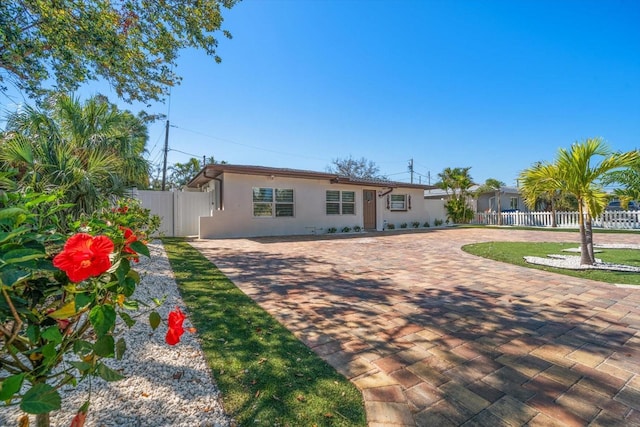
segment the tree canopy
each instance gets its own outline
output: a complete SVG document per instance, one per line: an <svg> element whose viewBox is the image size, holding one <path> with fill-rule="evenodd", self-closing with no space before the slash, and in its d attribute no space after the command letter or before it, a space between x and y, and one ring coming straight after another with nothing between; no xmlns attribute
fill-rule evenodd
<svg viewBox="0 0 640 427"><path fill-rule="evenodd" d="M204 165L198 158L190 158L187 162L183 163L178 162L169 167L170 174L168 181L170 187L175 188L179 188L185 185L198 174L203 167L208 164L225 164L225 161L219 162L212 156L208 156Z"/></svg>
<svg viewBox="0 0 640 427"><path fill-rule="evenodd" d="M173 70L180 50L186 48L202 49L220 63L220 58L216 53L218 41L214 34L221 30L223 19L221 9L233 7L239 0L202 0L195 2L172 0L157 1L139 0L116 2L108 0L61 0L53 2L7 0L0 3L0 85L5 92L9 83L33 97L41 97L48 91L43 87L50 78L55 82L53 90L63 92L73 91L86 81L103 78L113 87L119 97L127 101L141 101L160 100L167 94L170 87L180 82L180 78ZM230 33L224 29L221 34L231 39Z"/></svg>
<svg viewBox="0 0 640 427"><path fill-rule="evenodd" d="M438 174L439 180L436 184L437 187L445 190L449 197L445 205L449 219L455 223L467 223L473 218L473 210L469 207L468 200L471 195L470 189L474 183L469 173L470 167L460 167L452 168L448 167Z"/></svg>
<svg viewBox="0 0 640 427"><path fill-rule="evenodd" d="M351 155L347 158L337 158L332 160L332 164L326 168L328 172L359 179L372 179L387 180L386 176L380 174L380 169L374 162L362 157L359 159L354 159Z"/></svg>
<svg viewBox="0 0 640 427"><path fill-rule="evenodd" d="M144 116L135 116L131 112L119 110L104 97L94 97L84 102L67 96L58 96L42 108L26 107L21 111L8 115L6 130L0 134L0 171L15 173L18 189L47 193L58 189L61 194L60 202L75 204L70 213L74 216L93 212L101 202L113 196L121 195L131 186L148 187L149 165L144 156L147 139L147 130Z"/></svg>

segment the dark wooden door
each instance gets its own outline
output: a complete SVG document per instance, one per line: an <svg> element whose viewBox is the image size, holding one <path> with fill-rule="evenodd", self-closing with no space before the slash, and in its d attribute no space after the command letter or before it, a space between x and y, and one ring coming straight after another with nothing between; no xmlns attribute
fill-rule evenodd
<svg viewBox="0 0 640 427"><path fill-rule="evenodd" d="M363 190L363 223L364 229L376 229L376 194L375 190Z"/></svg>

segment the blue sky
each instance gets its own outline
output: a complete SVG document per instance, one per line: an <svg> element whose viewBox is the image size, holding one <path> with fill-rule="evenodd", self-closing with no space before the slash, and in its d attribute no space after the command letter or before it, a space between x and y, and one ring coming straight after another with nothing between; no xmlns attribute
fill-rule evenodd
<svg viewBox="0 0 640 427"><path fill-rule="evenodd" d="M512 186L519 172L536 161L554 159L557 149L590 137L603 137L614 150L627 151L640 146L640 2L634 0L488 1L245 0L226 12L224 27L233 33L233 40L221 39L218 52L224 61L219 65L200 51L183 51L176 71L184 78L182 84L172 90L170 103L152 105L148 112L168 113L171 122L169 163L186 161L191 155L208 156L231 163L296 168L323 171L336 157L364 157L377 163L390 179L409 182L408 160L414 158L415 182L434 182L445 167L471 167L471 176L478 182L495 177ZM150 129L150 160L160 163L165 124L157 123ZM85 86L80 94L105 93L115 101L115 95L102 85ZM121 104L135 111L143 107Z"/></svg>

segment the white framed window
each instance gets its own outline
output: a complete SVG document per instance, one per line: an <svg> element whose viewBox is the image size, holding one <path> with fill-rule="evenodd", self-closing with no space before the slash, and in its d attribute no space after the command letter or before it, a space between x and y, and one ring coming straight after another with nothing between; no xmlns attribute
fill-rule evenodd
<svg viewBox="0 0 640 427"><path fill-rule="evenodd" d="M326 215L355 215L355 191L326 190Z"/></svg>
<svg viewBox="0 0 640 427"><path fill-rule="evenodd" d="M391 194L390 197L390 210L393 211L406 211L407 209L407 195L405 194Z"/></svg>
<svg viewBox="0 0 640 427"><path fill-rule="evenodd" d="M260 188L255 187L252 189L253 197L253 217L294 217L294 189Z"/></svg>
<svg viewBox="0 0 640 427"><path fill-rule="evenodd" d="M518 197L511 197L510 200L510 208L516 210L518 210Z"/></svg>

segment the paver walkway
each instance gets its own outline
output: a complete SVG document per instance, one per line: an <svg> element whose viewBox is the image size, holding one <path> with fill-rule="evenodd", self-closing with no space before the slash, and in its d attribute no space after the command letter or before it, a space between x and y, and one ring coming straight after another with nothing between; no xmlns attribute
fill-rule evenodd
<svg viewBox="0 0 640 427"><path fill-rule="evenodd" d="M461 245L473 242L499 240L524 241L578 241L577 233L538 232L488 229L447 229L403 234L377 234L348 238L270 238L197 241L192 244L214 262L230 279L335 368L354 382L363 392L369 426L527 426L640 425L640 288L630 289L485 260L462 252ZM597 243L639 243L640 235L596 234Z"/></svg>

